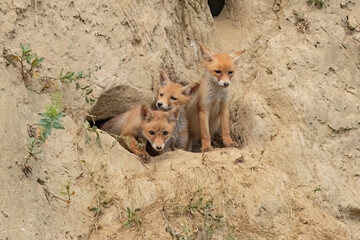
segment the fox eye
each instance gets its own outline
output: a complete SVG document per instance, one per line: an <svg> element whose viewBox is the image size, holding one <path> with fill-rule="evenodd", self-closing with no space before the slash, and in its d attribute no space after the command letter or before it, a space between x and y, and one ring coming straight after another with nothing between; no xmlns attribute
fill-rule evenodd
<svg viewBox="0 0 360 240"><path fill-rule="evenodd" d="M167 135L168 133L168 131L164 131L163 134L163 135Z"/></svg>
<svg viewBox="0 0 360 240"><path fill-rule="evenodd" d="M171 95L171 100L177 100L177 98L176 98L172 96Z"/></svg>
<svg viewBox="0 0 360 240"><path fill-rule="evenodd" d="M221 74L221 70L216 70L214 71L218 74Z"/></svg>
<svg viewBox="0 0 360 240"><path fill-rule="evenodd" d="M232 74L233 74L233 71L230 71L227 73Z"/></svg>
<svg viewBox="0 0 360 240"><path fill-rule="evenodd" d="M163 95L163 93L160 93L161 98Z"/></svg>
<svg viewBox="0 0 360 240"><path fill-rule="evenodd" d="M155 132L151 130L150 132L149 130L150 135L154 135L155 133Z"/></svg>

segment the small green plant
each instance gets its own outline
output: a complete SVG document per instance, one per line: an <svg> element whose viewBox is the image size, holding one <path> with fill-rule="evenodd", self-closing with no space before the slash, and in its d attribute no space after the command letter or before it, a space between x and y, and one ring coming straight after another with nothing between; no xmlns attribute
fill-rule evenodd
<svg viewBox="0 0 360 240"><path fill-rule="evenodd" d="M304 20L304 18L303 13L298 12L294 10L293 9L293 13L295 17L296 22L295 20L295 24Z"/></svg>
<svg viewBox="0 0 360 240"><path fill-rule="evenodd" d="M87 132L87 131L92 132L96 134L96 141L100 148L101 146L102 148L101 141L100 134L98 134L103 132L100 130L94 125L91 127L89 122L87 121L85 121L83 125L86 130L86 138L85 143L87 144L91 142L91 139Z"/></svg>
<svg viewBox="0 0 360 240"><path fill-rule="evenodd" d="M326 7L326 3L322 0L307 0L307 4L312 7L316 7L320 9L324 7Z"/></svg>
<svg viewBox="0 0 360 240"><path fill-rule="evenodd" d="M80 89L81 90L85 92L85 101L90 104L92 104L95 102L94 97L92 94L93 90L91 87L91 85L81 86L79 82L79 80L92 77L90 72L87 74L83 74L83 71L79 71L76 75L75 72L69 71L64 74L66 75L63 75L63 69L62 69L59 76L59 80L64 83L69 84L71 84L73 81L75 84L75 89L78 90Z"/></svg>
<svg viewBox="0 0 360 240"><path fill-rule="evenodd" d="M295 23L294 21L295 27L298 31L303 33L308 29L309 21L304 18L303 14L296 11L293 11L293 13L295 17Z"/></svg>
<svg viewBox="0 0 360 240"><path fill-rule="evenodd" d="M201 209L205 207L203 203L204 198L203 200L202 191L204 190L200 189L193 193L193 197L191 198L189 203L186 207L187 210L191 212L192 210L197 209Z"/></svg>
<svg viewBox="0 0 360 240"><path fill-rule="evenodd" d="M68 182L68 184L63 186L63 190L60 191L60 194L67 196L67 199L62 201L66 201L68 208L71 202L71 196L75 195L75 191L71 190L70 186L70 182Z"/></svg>
<svg viewBox="0 0 360 240"><path fill-rule="evenodd" d="M313 191L314 193L320 191L321 191L321 187L320 186L316 187Z"/></svg>
<svg viewBox="0 0 360 240"><path fill-rule="evenodd" d="M46 107L46 112L38 114L43 117L38 123L28 126L28 133L30 138L26 144L28 151L27 155L25 156L25 160L21 167L21 168L24 173L27 177L31 172L31 168L28 162L31 159L38 159L37 155L43 152L39 150L40 145L45 142L45 141L52 131L52 128L59 129L64 129L61 123L61 120L64 116L61 111L62 107L61 101L62 97L61 93L57 93L51 97L52 103ZM31 127L35 125L39 126L37 128Z"/></svg>
<svg viewBox="0 0 360 240"><path fill-rule="evenodd" d="M39 113L39 115L43 117L39 121L39 126L40 138L39 136L40 141L44 142L51 133L53 128L56 129L64 129L63 125L61 123L63 117L65 117L61 110L62 106L61 105L61 95L59 94L60 95L55 95L52 99L52 104L46 107L46 111L43 113Z"/></svg>
<svg viewBox="0 0 360 240"><path fill-rule="evenodd" d="M30 175L32 171L31 168L31 167L28 163L28 161L32 158L36 160L38 159L37 155L41 153L42 151L38 149L41 143L37 138L31 137L26 144L28 150L28 154L25 156L25 160L23 164L22 163L21 168L25 175L26 176Z"/></svg>
<svg viewBox="0 0 360 240"><path fill-rule="evenodd" d="M237 235L235 233L235 227L228 224L222 215L216 213L214 208L213 199L205 200L203 193L203 189L198 189L200 190L195 191L186 206L177 206L175 212L181 216L186 217L190 219L191 222L195 220L195 224L193 227L189 227L188 224L183 224L183 229L182 234L173 228L171 226L165 216L165 219L167 221L166 230L173 237L177 239L186 240L208 240L213 239L221 235L223 237L220 239L236 239ZM201 221L198 220L200 217ZM163 212L163 217L165 215Z"/></svg>
<svg viewBox="0 0 360 240"><path fill-rule="evenodd" d="M97 196L97 202L96 206L92 207L88 207L88 210L95 212L99 212L102 211L103 208L108 208L112 205L113 205L114 200L114 196L108 197L107 198L106 191L103 190L100 190L98 195ZM102 189L104 188L104 186L97 184L95 184L96 187L100 187Z"/></svg>
<svg viewBox="0 0 360 240"><path fill-rule="evenodd" d="M34 77L38 78L38 73L34 70L40 66L44 59L44 57L40 57L36 54L31 54L32 49L31 51L30 44L28 44L24 45L20 44L21 52L21 54L20 54L16 52L12 56L20 63L20 68L21 74L26 85L28 86L30 84L30 80L33 76ZM27 64L29 66L26 66L26 62Z"/></svg>
<svg viewBox="0 0 360 240"><path fill-rule="evenodd" d="M27 145L26 143L29 152L29 156L30 155L35 158L37 159L36 155L41 153L42 151L38 149L41 143L42 142L37 139L33 137L31 137L27 143Z"/></svg>
<svg viewBox="0 0 360 240"><path fill-rule="evenodd" d="M142 224L142 222L139 216L137 216L136 211L138 210L134 209L136 210L130 210L129 206L128 208L127 206L127 219L124 223L124 224L126 227L130 227L134 225L139 226L143 225Z"/></svg>
<svg viewBox="0 0 360 240"><path fill-rule="evenodd" d="M114 201L117 199L116 195L112 195L111 197L107 197L106 195L106 191L103 190L100 190L98 195L96 197L96 206L92 207L88 207L88 210L94 212L94 218L92 226L88 234L87 239L89 239L94 229L96 231L98 228L98 224L99 218L102 213L104 208L108 208L113 205ZM102 189L104 188L104 186L97 184L95 184L96 187L100 187Z"/></svg>
<svg viewBox="0 0 360 240"><path fill-rule="evenodd" d="M27 88L30 84L30 80L34 77L39 79L39 75L36 69L40 67L45 57L41 57L36 54L31 54L32 51L29 44L24 45L20 44L21 54L16 52L9 55L9 62L13 64L13 59L20 63L20 70L21 74ZM87 103L92 104L95 102L94 96L92 95L93 91L91 85L81 86L79 80L93 77L92 76L92 73L84 74L83 71L79 71L76 75L73 71L68 71L63 75L63 68L60 73L59 77L47 77L45 76L40 79L46 83L41 89L40 93L30 88L29 89L36 92L40 94L45 88L50 88L52 81L59 81L63 83L68 84L75 83L75 89L84 91L85 95L85 99ZM100 67L96 67L95 71L99 71ZM58 85L58 82L55 83Z"/></svg>

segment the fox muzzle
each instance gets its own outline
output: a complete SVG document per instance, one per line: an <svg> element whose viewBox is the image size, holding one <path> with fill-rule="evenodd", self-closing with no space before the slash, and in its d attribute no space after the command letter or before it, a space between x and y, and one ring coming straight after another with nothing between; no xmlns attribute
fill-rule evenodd
<svg viewBox="0 0 360 240"><path fill-rule="evenodd" d="M152 143L152 147L157 151L160 151L164 149L165 145L166 144L158 145L154 144L156 143Z"/></svg>

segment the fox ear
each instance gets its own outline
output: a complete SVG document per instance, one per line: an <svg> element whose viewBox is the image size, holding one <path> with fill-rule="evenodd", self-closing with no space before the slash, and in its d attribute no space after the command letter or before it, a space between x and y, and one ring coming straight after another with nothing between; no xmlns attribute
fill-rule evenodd
<svg viewBox="0 0 360 240"><path fill-rule="evenodd" d="M199 83L194 83L190 84L186 86L181 89L183 95L190 96L191 96L195 95L198 90L198 89L200 85Z"/></svg>
<svg viewBox="0 0 360 240"><path fill-rule="evenodd" d="M204 59L205 60L209 62L215 61L215 58L213 57L213 53L201 43L199 41L198 44L199 44L202 55L202 56Z"/></svg>
<svg viewBox="0 0 360 240"><path fill-rule="evenodd" d="M163 87L171 83L171 81L168 75L162 70L160 70L160 77L159 86L162 87Z"/></svg>
<svg viewBox="0 0 360 240"><path fill-rule="evenodd" d="M228 54L231 56L229 57L233 57L232 58L235 63L239 58L245 51L244 49L243 51L239 51Z"/></svg>
<svg viewBox="0 0 360 240"><path fill-rule="evenodd" d="M140 110L140 114L141 120L145 120L149 122L154 118L152 112L149 107L145 106L147 105L142 105Z"/></svg>
<svg viewBox="0 0 360 240"><path fill-rule="evenodd" d="M178 116L180 111L180 109L178 106L169 111L168 116L167 118L169 123L174 122L172 121L177 121Z"/></svg>

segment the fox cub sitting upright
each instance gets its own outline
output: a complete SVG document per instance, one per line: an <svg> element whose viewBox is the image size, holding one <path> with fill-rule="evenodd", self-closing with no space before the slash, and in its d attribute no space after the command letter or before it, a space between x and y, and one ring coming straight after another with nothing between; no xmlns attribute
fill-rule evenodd
<svg viewBox="0 0 360 240"><path fill-rule="evenodd" d="M189 124L189 129L190 139L197 141L201 138L202 152L213 150L211 143L211 135L219 130L221 124L221 130L223 142L226 147L236 147L237 143L232 140L230 136L229 103L230 102L229 89L230 84L235 72L235 63L243 52L234 52L230 54L220 53L213 53L199 42L199 44L205 66L205 73L203 77L200 81L200 85L196 97L190 100L186 109L186 113Z"/></svg>
<svg viewBox="0 0 360 240"><path fill-rule="evenodd" d="M156 107L160 110L167 111L177 106L181 107L178 119L172 135L171 140L169 140L169 146L171 150L178 149L188 149L189 136L188 131L188 123L186 118L185 109L184 107L187 103L196 93L199 87L199 83L193 83L186 86L185 87L180 84L174 83L170 80L168 76L164 71L160 70L159 92L157 98Z"/></svg>
<svg viewBox="0 0 360 240"><path fill-rule="evenodd" d="M159 152L163 150L166 146L168 141L171 137L180 111L177 107L168 112L156 111L152 111L146 105L142 105L119 115L105 122L101 127L104 131L121 136L118 139L119 143L126 149L140 157L143 162L148 162L150 159L150 155L146 152L145 147L140 148L137 139L140 139L145 145L148 141L154 149Z"/></svg>

